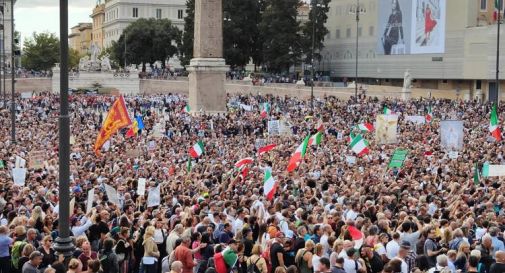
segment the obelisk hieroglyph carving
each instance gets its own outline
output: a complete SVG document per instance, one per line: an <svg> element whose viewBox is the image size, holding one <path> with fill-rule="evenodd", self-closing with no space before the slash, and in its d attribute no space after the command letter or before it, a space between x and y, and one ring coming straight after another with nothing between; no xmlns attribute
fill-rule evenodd
<svg viewBox="0 0 505 273"><path fill-rule="evenodd" d="M198 113L202 112L209 113L222 113L226 112L226 94L224 87L226 76L228 69L223 58L223 33L222 0L195 0L194 50L193 57L188 67L189 75L189 103L192 112Z"/></svg>

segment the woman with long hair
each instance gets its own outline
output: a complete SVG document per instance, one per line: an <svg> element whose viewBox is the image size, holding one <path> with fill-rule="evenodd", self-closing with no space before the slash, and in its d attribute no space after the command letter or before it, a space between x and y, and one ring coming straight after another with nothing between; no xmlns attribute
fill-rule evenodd
<svg viewBox="0 0 505 273"><path fill-rule="evenodd" d="M456 270L461 270L462 273L463 273L467 272L468 268L468 260L471 249L470 248L470 244L464 241L459 244L459 246L457 254L455 262L454 260L454 265L456 268Z"/></svg>
<svg viewBox="0 0 505 273"><path fill-rule="evenodd" d="M119 233L118 241L116 243L116 247L115 249L118 260L120 271L120 273L127 273L129 270L130 259L132 251L132 246L128 237L129 229L124 227L122 227Z"/></svg>
<svg viewBox="0 0 505 273"><path fill-rule="evenodd" d="M387 23L382 37L382 41L385 55L390 55L392 47L397 44L404 40L402 13L399 2L398 0L392 0L391 6L392 10Z"/></svg>
<svg viewBox="0 0 505 273"><path fill-rule="evenodd" d="M336 261L340 252L343 250L343 241L339 239L337 239L333 244L332 253L331 251L330 258L330 266L332 266L332 267L336 265Z"/></svg>
<svg viewBox="0 0 505 273"><path fill-rule="evenodd" d="M268 273L268 269L266 261L261 255L262 251L261 247L259 244L255 244L252 249L251 254L251 255L247 260L247 268L251 265L253 265L257 271L257 272L262 273Z"/></svg>
<svg viewBox="0 0 505 273"><path fill-rule="evenodd" d="M305 242L305 247L299 250L295 257L295 264L298 268L300 273L312 273L313 271L313 255L312 251L314 250L315 245L313 241L309 240ZM321 253L322 251L322 245L321 247Z"/></svg>
<svg viewBox="0 0 505 273"><path fill-rule="evenodd" d="M143 260L142 262L144 266L144 272L149 273L156 273L157 261L160 257L160 253L154 240L153 237L155 230L155 226L148 226L146 229L143 240L144 252Z"/></svg>
<svg viewBox="0 0 505 273"><path fill-rule="evenodd" d="M430 35L433 30L437 24L437 21L432 18L432 12L429 4L427 2L425 10L425 38L427 43L430 38Z"/></svg>
<svg viewBox="0 0 505 273"><path fill-rule="evenodd" d="M43 233L44 231L44 223L43 221L45 216L40 206L36 206L32 211L30 218L34 223L33 227L40 233Z"/></svg>

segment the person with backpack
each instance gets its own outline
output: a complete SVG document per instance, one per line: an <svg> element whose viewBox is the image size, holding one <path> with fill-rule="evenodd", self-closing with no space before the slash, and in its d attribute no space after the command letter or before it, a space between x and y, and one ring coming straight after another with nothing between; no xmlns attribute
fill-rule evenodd
<svg viewBox="0 0 505 273"><path fill-rule="evenodd" d="M114 243L112 239L105 239L103 243L103 248L100 254L100 262L103 272L104 273L118 273L119 271L119 265L116 254L114 253L113 249L113 245Z"/></svg>
<svg viewBox="0 0 505 273"><path fill-rule="evenodd" d="M268 269L266 261L261 255L262 251L261 247L259 244L255 244L252 249L251 251L251 255L247 260L247 273L268 273Z"/></svg>
<svg viewBox="0 0 505 273"><path fill-rule="evenodd" d="M312 273L313 271L313 267L312 262L313 258L313 254L312 252L315 246L314 242L312 240L308 240L305 244L305 248L299 249L295 257L295 263L300 273Z"/></svg>

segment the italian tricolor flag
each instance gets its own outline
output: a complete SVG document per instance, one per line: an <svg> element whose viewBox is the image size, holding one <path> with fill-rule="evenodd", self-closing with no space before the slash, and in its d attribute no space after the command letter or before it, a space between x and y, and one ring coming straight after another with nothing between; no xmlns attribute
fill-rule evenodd
<svg viewBox="0 0 505 273"><path fill-rule="evenodd" d="M264 179L264 183L263 187L264 191L264 195L266 196L267 200L272 200L275 194L277 185L271 173L271 170L267 169L265 171Z"/></svg>
<svg viewBox="0 0 505 273"><path fill-rule="evenodd" d="M368 153L369 153L368 142L360 135L355 136L351 135L350 138L350 146L353 152L360 156L360 157Z"/></svg>
<svg viewBox="0 0 505 273"><path fill-rule="evenodd" d="M496 141L500 141L501 139L501 132L498 126L498 117L496 108L496 104L494 104L492 109L489 127L489 131L490 131L492 136L494 137Z"/></svg>
<svg viewBox="0 0 505 273"><path fill-rule="evenodd" d="M272 150L276 147L276 144L272 144L265 146L258 149L258 156L260 156Z"/></svg>
<svg viewBox="0 0 505 273"><path fill-rule="evenodd" d="M386 106L384 106L383 113L383 114L388 115L390 115L394 113Z"/></svg>
<svg viewBox="0 0 505 273"><path fill-rule="evenodd" d="M364 123L362 123L358 125L359 130L366 132L371 132L375 129L374 128L373 124L366 122Z"/></svg>
<svg viewBox="0 0 505 273"><path fill-rule="evenodd" d="M263 118L267 118L270 112L270 110L271 108L269 103L263 103L262 106L262 110L260 114L261 117Z"/></svg>
<svg viewBox="0 0 505 273"><path fill-rule="evenodd" d="M322 133L321 132L317 132L317 133L310 137L309 141L308 142L308 146L317 145L319 145L321 142L322 137Z"/></svg>
<svg viewBox="0 0 505 273"><path fill-rule="evenodd" d="M189 149L189 154L190 154L192 158L197 158L203 154L204 150L204 146L202 141L199 141Z"/></svg>
<svg viewBox="0 0 505 273"><path fill-rule="evenodd" d="M433 116L431 106L428 106L427 111L427 113L425 117L426 121L426 122L431 123Z"/></svg>
<svg viewBox="0 0 505 273"><path fill-rule="evenodd" d="M183 109L183 112L186 113L190 113L191 109L188 103Z"/></svg>
<svg viewBox="0 0 505 273"><path fill-rule="evenodd" d="M310 136L307 136L304 140L298 147L292 155L287 167L287 171L290 172L294 171L298 166L303 158L305 156L307 147L309 142Z"/></svg>
<svg viewBox="0 0 505 273"><path fill-rule="evenodd" d="M236 168L241 168L246 165L249 164L253 163L254 161L254 159L249 157L248 158L244 158L236 162L235 165Z"/></svg>
<svg viewBox="0 0 505 273"><path fill-rule="evenodd" d="M497 21L502 7L500 6L500 2L499 0L495 0L495 7L493 15L494 21Z"/></svg>

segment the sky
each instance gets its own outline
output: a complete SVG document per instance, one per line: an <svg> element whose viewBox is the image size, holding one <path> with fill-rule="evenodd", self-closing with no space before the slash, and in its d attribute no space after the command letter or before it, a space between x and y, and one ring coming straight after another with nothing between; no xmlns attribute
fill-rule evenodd
<svg viewBox="0 0 505 273"><path fill-rule="evenodd" d="M15 6L15 20L16 30L20 31L22 36L22 40L31 36L33 32L42 32L47 31L52 32L59 36L59 0L17 0ZM69 4L69 28L80 22L91 22L91 18L89 17L97 0L68 0Z"/></svg>

